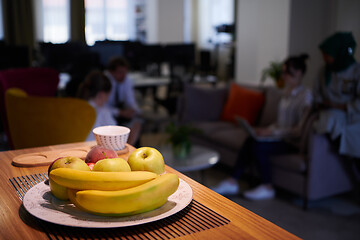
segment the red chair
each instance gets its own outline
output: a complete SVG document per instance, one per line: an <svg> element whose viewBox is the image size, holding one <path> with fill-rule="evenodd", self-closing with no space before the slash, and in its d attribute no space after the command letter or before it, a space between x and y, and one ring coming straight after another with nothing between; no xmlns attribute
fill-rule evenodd
<svg viewBox="0 0 360 240"><path fill-rule="evenodd" d="M8 128L7 118L6 114L5 97L5 92L10 88L18 88L24 90L28 95L33 96L46 96L51 97L56 95L59 82L59 73L57 70L49 68L18 68L5 70L0 71L0 110L1 122L3 130L7 136L10 147L12 148L12 144Z"/></svg>

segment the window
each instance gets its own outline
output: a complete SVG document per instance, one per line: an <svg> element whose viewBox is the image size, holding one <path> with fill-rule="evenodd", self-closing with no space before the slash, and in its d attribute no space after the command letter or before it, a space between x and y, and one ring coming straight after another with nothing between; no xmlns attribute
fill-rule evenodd
<svg viewBox="0 0 360 240"><path fill-rule="evenodd" d="M86 38L87 44L92 45L96 42L95 41L108 39L109 40L127 40L131 38L130 33L134 24L134 21L130 21L130 19L134 19L133 16L134 9L133 6L133 1L123 0L85 0L85 22L85 28Z"/></svg>
<svg viewBox="0 0 360 240"><path fill-rule="evenodd" d="M216 27L224 24L229 25L234 24L234 0L220 0L222 1L214 0L199 0L200 32L200 46L205 47L205 48L209 46L209 43L213 43L228 42L232 40L232 36L230 34L218 32L216 31ZM225 14L218 14L220 13L227 13Z"/></svg>
<svg viewBox="0 0 360 240"><path fill-rule="evenodd" d="M46 42L59 43L63 43L69 40L70 30L70 13L69 0L42 0L42 10L43 16L42 20L43 30L43 41Z"/></svg>

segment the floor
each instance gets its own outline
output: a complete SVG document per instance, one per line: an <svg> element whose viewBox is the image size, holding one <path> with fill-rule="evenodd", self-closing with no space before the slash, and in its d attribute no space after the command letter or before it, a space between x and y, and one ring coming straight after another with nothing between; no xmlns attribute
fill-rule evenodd
<svg viewBox="0 0 360 240"><path fill-rule="evenodd" d="M360 239L360 204L355 202L352 193L349 193L322 200L310 202L308 211L304 211L302 207L302 201L297 197L278 189L276 198L271 200L261 201L249 201L245 199L240 195L234 196L226 196L231 200L283 228L299 237L304 239L329 240L351 240ZM210 188L218 183L229 175L229 171L220 166L216 166L211 169L205 171L204 185ZM191 173L189 176L199 180L197 173ZM247 187L246 181L241 185Z"/></svg>

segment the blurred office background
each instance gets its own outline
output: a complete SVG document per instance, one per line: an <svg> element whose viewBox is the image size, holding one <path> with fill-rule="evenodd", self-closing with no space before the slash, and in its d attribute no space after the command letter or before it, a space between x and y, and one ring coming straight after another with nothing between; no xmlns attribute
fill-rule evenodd
<svg viewBox="0 0 360 240"><path fill-rule="evenodd" d="M283 61L287 56L307 52L310 56L307 73L304 82L310 88L324 62L318 47L321 41L336 31L351 31L359 44L360 38L360 1L354 0L177 0L0 0L0 70L33 67L48 67L56 69L60 75L58 96L74 96L78 85L90 70L96 68L104 68L111 57L117 55L124 56L129 60L132 74L145 73L147 77L159 78L168 77L172 79L176 88L175 80L186 81L204 84L226 86L233 82L257 86L261 84L262 71L273 61ZM289 201L285 192L285 197L262 203L248 202L236 195L233 200L297 235L306 239L358 239L359 206L353 203L354 199L351 194L311 203L309 211L303 211L298 198ZM175 104L169 106L169 88L158 87L156 94L152 88L144 88L138 87L138 100L144 110L146 120L141 145L153 145L164 140L162 133L166 125L176 117ZM228 175L228 170L218 166L205 172L205 185L212 186ZM1 150L7 150L6 137L0 126L1 137L0 142ZM356 59L360 59L360 52L357 48L355 55ZM274 81L266 80L264 85L273 85ZM198 180L196 173L193 177Z"/></svg>
<svg viewBox="0 0 360 240"><path fill-rule="evenodd" d="M195 45L195 64L202 65L222 80L258 83L261 77L261 71L272 61L281 61L289 55L305 51L310 55L309 70L305 80L310 85L322 63L321 55L318 50L318 44L326 37L336 31L352 31L356 39L360 39L360 31L358 27L360 20L358 12L360 2L355 0L318 0L314 1L276 0L257 1L241 0L225 0L221 1L209 0L87 0L83 1L59 0L34 0L30 1L12 0L1 0L0 34L1 44L12 48L17 47L16 62L14 54L2 52L1 68L12 67L8 65L36 66L50 63L44 63L46 44L58 44L73 42L82 43L89 47L96 46L96 41L135 41L144 44L181 44L186 43ZM28 52L30 61L20 58L26 48ZM104 47L101 58L104 62L109 52ZM359 58L360 52L356 51L356 57ZM12 63L5 63L4 58ZM77 47L77 51L85 50Z"/></svg>

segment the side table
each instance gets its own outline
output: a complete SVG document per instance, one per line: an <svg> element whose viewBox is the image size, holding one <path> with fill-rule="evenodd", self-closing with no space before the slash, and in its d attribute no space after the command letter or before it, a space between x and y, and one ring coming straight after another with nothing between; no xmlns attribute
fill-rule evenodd
<svg viewBox="0 0 360 240"><path fill-rule="evenodd" d="M162 154L164 158L166 164L180 172L187 172L200 171L201 175L201 180L203 183L204 177L204 170L213 166L219 161L219 153L208 148L196 145L193 145L189 154L186 158L182 159L177 159L174 155L172 149L170 145L166 145L158 148L158 149Z"/></svg>

